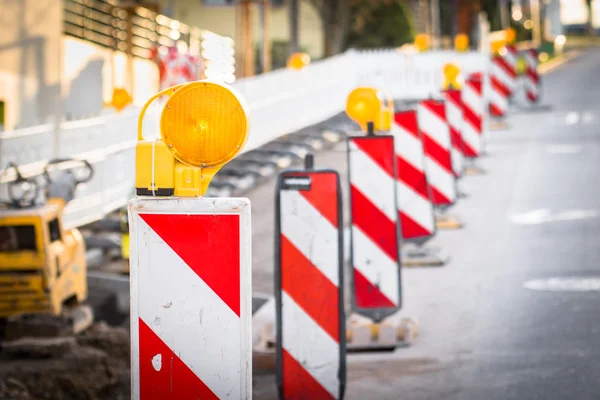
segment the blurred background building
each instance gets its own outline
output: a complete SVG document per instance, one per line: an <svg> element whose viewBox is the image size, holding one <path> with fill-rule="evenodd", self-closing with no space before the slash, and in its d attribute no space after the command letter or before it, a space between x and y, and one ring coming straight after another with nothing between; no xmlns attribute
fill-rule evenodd
<svg viewBox="0 0 600 400"><path fill-rule="evenodd" d="M289 0L0 0L0 61L0 130L7 130L44 124L56 124L63 120L87 118L120 109L131 101L138 106L160 88L179 82L207 77L231 83L237 79L283 67L292 51L305 51L315 60L334 55L352 47L396 47L412 41L416 32L439 33L441 47L451 46L451 39L457 32L468 33L475 42L478 13L485 12L494 31L510 25L516 27L521 38L530 37L534 23L531 19L532 6L541 7L545 39L551 41L553 36L565 33L595 33L600 27L600 0ZM438 9L438 19L430 12Z"/></svg>

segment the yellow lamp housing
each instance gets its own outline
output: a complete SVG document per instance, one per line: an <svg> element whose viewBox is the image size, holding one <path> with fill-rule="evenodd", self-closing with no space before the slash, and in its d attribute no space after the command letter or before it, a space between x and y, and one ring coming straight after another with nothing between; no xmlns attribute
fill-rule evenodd
<svg viewBox="0 0 600 400"><path fill-rule="evenodd" d="M349 118L358 123L362 130L367 132L367 122L373 122L375 130L380 130L382 126L384 102L383 95L377 88L364 86L354 89L349 95L347 99L345 111Z"/></svg>
<svg viewBox="0 0 600 400"><path fill-rule="evenodd" d="M444 90L451 89L461 89L464 83L459 64L454 62L451 62L444 64L443 69L444 80L443 87Z"/></svg>
<svg viewBox="0 0 600 400"><path fill-rule="evenodd" d="M287 68L296 70L300 70L310 64L311 60L310 56L306 53L298 52L290 55L287 60Z"/></svg>
<svg viewBox="0 0 600 400"><path fill-rule="evenodd" d="M138 140L136 148L136 191L138 195L191 197L204 195L211 180L221 167L231 160L240 152L247 140L249 129L249 117L244 100L229 86L207 80L202 80L174 86L161 92L150 98L143 108L138 121ZM142 133L143 118L148 107L155 99L164 95L169 97L162 110L160 122L161 139L144 139Z"/></svg>
<svg viewBox="0 0 600 400"><path fill-rule="evenodd" d="M428 50L430 47L430 39L429 35L425 34L417 34L415 38L414 43L418 50L422 52Z"/></svg>
<svg viewBox="0 0 600 400"><path fill-rule="evenodd" d="M454 46L456 51L463 52L467 51L469 48L469 38L467 34L461 33L462 34L457 34L454 39Z"/></svg>

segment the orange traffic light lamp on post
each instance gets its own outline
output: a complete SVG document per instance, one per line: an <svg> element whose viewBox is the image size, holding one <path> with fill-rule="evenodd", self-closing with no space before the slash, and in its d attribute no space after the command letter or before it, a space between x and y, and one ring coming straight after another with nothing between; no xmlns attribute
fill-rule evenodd
<svg viewBox="0 0 600 400"><path fill-rule="evenodd" d="M252 399L252 365L251 204L247 198L204 197L207 187L217 171L239 153L246 142L249 130L249 117L243 99L225 84L202 80L174 86L151 97L140 112L136 153L136 197L129 201L128 212L130 275L130 317L131 399L138 400L146 398L149 392L162 400L176 400L184 397ZM145 139L142 133L143 119L150 104L161 96L168 97L160 115L160 138ZM211 366L207 369L181 367L187 364ZM205 343L205 346L194 346L189 343ZM162 326L158 327L152 321L162 321ZM215 378L214 370L220 371L220 376Z"/></svg>
<svg viewBox="0 0 600 400"><path fill-rule="evenodd" d="M231 160L239 153L246 142L249 131L249 120L247 108L242 98L226 85L210 81L198 81L175 86L160 92L149 99L142 109L138 123L138 142L136 148L136 191L139 196L172 196L187 197L204 195L211 180L221 167ZM161 114L160 123L160 139L144 139L142 132L142 124L146 110L153 101L162 95L169 96Z"/></svg>
<svg viewBox="0 0 600 400"><path fill-rule="evenodd" d="M346 104L346 114L354 121L359 124L362 131L368 133L369 123L373 124L373 130L379 131L382 127L384 107L384 97L382 92L375 88L365 86L354 89L348 96Z"/></svg>
<svg viewBox="0 0 600 400"><path fill-rule="evenodd" d="M311 61L310 56L306 53L298 52L290 55L287 60L286 66L290 69L296 70L300 70L309 65Z"/></svg>
<svg viewBox="0 0 600 400"><path fill-rule="evenodd" d="M454 89L459 90L463 87L464 83L464 79L461 73L461 69L458 64L453 62L448 63L444 64L443 69L444 81L443 86L443 90Z"/></svg>

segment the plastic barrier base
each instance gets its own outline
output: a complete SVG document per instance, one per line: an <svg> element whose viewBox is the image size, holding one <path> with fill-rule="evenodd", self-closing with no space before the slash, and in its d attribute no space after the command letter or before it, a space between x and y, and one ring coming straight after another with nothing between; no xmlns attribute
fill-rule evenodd
<svg viewBox="0 0 600 400"><path fill-rule="evenodd" d="M436 215L435 217L436 229L461 229L465 226L461 219L455 216L449 215Z"/></svg>
<svg viewBox="0 0 600 400"><path fill-rule="evenodd" d="M440 267L446 264L451 259L447 255L435 250L427 248L420 248L416 249L403 249L402 254L402 267L406 268L417 267Z"/></svg>
<svg viewBox="0 0 600 400"><path fill-rule="evenodd" d="M504 121L500 120L491 120L489 124L489 129L490 131L503 130L507 130L511 127Z"/></svg>
<svg viewBox="0 0 600 400"><path fill-rule="evenodd" d="M466 176L471 176L482 175L486 174L486 171L483 169L479 167L475 166L470 166L466 168L465 167L464 174Z"/></svg>
<svg viewBox="0 0 600 400"><path fill-rule="evenodd" d="M380 323L375 323L370 319L353 313L349 318L346 325L347 344L346 346L347 352L383 350L392 351L399 347L402 348L411 346L415 339L418 333L416 321L406 318L397 321L397 317L391 316Z"/></svg>

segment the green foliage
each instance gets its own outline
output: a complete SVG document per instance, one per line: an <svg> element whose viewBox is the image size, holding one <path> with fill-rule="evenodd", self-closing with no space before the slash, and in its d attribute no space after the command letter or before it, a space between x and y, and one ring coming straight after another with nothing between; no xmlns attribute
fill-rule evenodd
<svg viewBox="0 0 600 400"><path fill-rule="evenodd" d="M271 52L272 70L283 68L285 68L287 63L287 59L289 55L289 41L277 40L271 41ZM262 73L261 56L262 47L258 43L255 47L255 73ZM302 47L298 50L301 52L307 52L306 48Z"/></svg>
<svg viewBox="0 0 600 400"><path fill-rule="evenodd" d="M356 0L352 6L351 11L352 19L346 42L346 48L368 48L397 47L414 40L414 33L410 14L406 6L402 0L375 1L369 0Z"/></svg>

